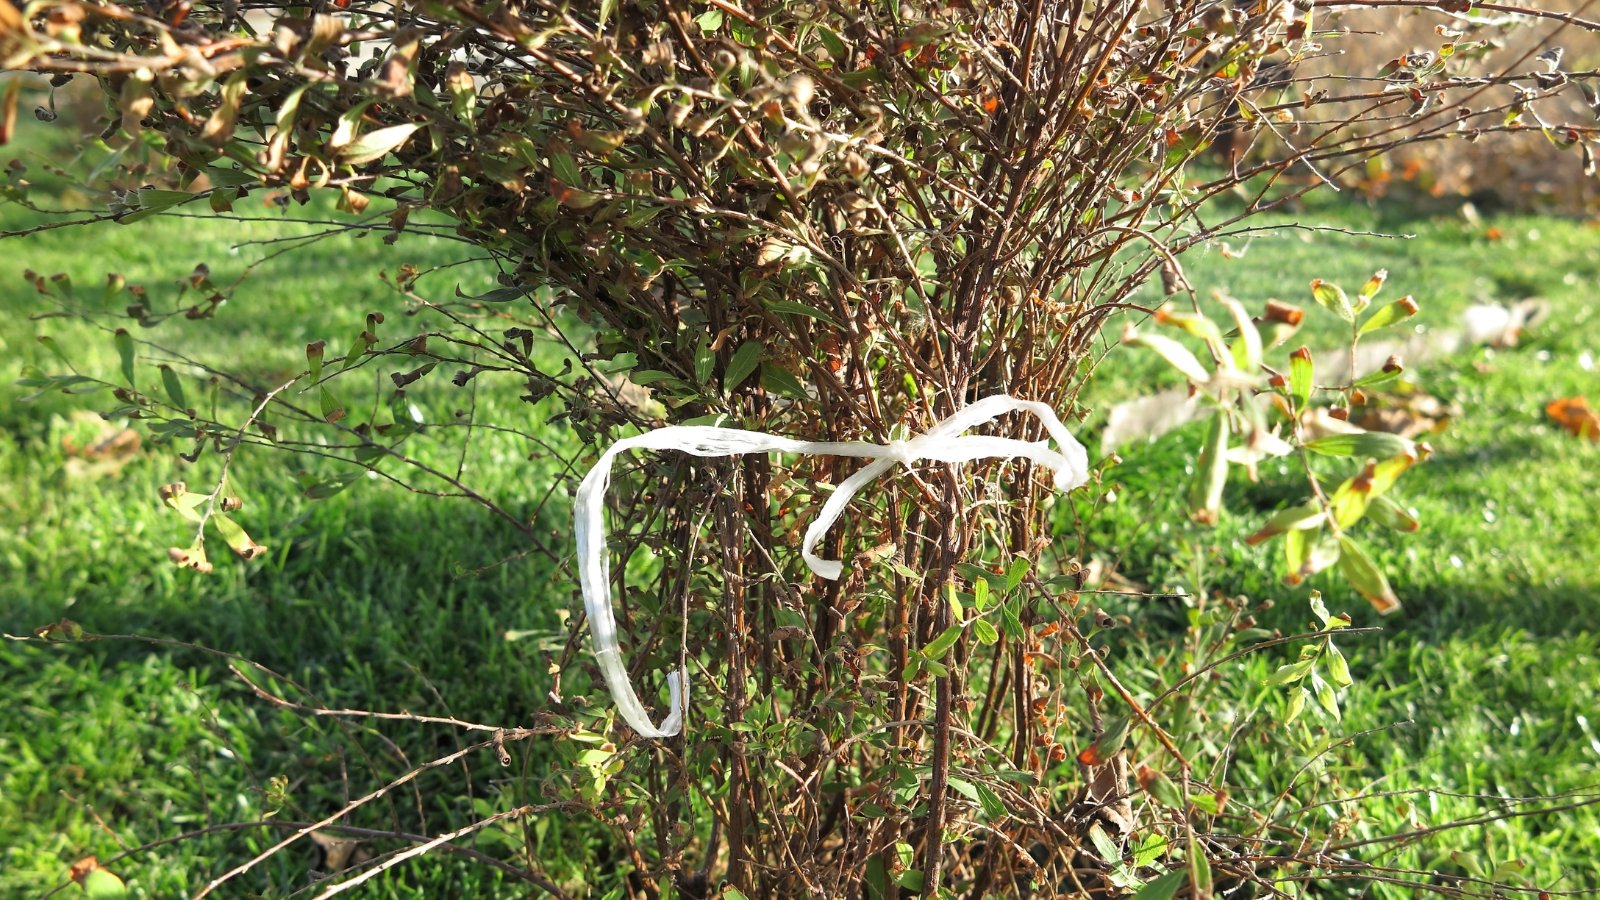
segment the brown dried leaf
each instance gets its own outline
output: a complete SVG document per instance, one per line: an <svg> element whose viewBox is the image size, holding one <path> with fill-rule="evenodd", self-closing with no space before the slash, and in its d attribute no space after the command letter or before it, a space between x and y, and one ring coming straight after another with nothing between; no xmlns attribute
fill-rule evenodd
<svg viewBox="0 0 1600 900"><path fill-rule="evenodd" d="M1546 413L1560 425L1575 437L1586 437L1595 442L1600 442L1600 413L1590 407L1585 397L1580 396L1560 399L1553 401L1546 406Z"/></svg>

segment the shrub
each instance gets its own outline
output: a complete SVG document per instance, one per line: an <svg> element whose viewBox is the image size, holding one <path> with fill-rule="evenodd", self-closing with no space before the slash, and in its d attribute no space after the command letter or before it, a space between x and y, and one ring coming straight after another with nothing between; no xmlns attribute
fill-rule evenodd
<svg viewBox="0 0 1600 900"><path fill-rule="evenodd" d="M1492 41L1396 55L1383 72L1304 74L1343 34L1324 8L1274 2L847 4L614 1L587 7L542 3L159 4L140 11L104 3L0 3L0 52L8 68L96 78L108 101L106 203L87 217L125 222L196 207L223 214L254 193L300 203L331 193L347 227L463 239L503 267L498 288L472 296L424 298L413 269L393 278L421 326L331 307L326 325L349 339L307 346L305 369L273 380L172 361L150 372L158 326L217 316L229 291L198 268L176 300L112 284L98 306L41 277L35 287L106 327L122 359L114 413L143 421L155 438L221 461L212 488L173 485L163 496L197 535L172 561L205 571L208 535L249 559L259 546L229 515L228 460L243 447L265 446L347 462L348 470L306 480L312 497L344 490L363 469L487 505L532 538L523 517L407 450L426 433L407 397L505 380L552 425L595 448L664 424L736 426L803 440L894 445L997 393L1068 412L1101 356L1103 326L1122 311L1152 313L1202 342L1202 355L1145 330L1128 337L1166 355L1217 407L1196 467L1196 517L1216 521L1228 472L1267 447L1316 452L1310 407L1348 409L1360 385L1315 386L1308 356L1271 368L1273 315L1198 294L1182 271L1184 251L1264 228L1251 220L1405 147L1448 138L1537 131L1588 159L1595 129L1553 118L1588 76L1491 67ZM1083 592L1070 509L1029 460L907 465L858 494L820 556L847 562L838 578L811 579L788 545L859 465L843 455L700 458L669 453L628 459L609 498L620 565L598 580L625 597L617 622L648 705L662 706L657 672L688 668L694 683L682 736L649 741L575 698L600 681L569 643L553 664L565 679L544 714L569 760L535 780L560 799L590 810L636 881L702 896L714 882L769 896L1057 890L1195 894L1324 868L1324 861L1234 815L1223 778L1198 762L1227 752L1184 698L1232 653L1300 640L1307 650L1274 679L1329 708L1347 680L1325 610L1318 630L1252 645L1243 604L1195 605L1193 626L1209 648L1164 690L1117 675L1095 636L1114 624ZM1357 464L1331 492L1311 474L1309 505L1266 522L1260 537L1283 533L1291 577L1335 562L1380 607L1394 597L1345 531L1417 452L1355 430L1319 446ZM1447 23L1485 20L1470 1L1341 4L1414 8ZM1352 326L1382 280L1352 298L1319 281L1313 296ZM237 416L197 409L184 396L193 375L244 405ZM1584 20L1498 6L1488 32L1520 22L1595 30ZM1256 394L1284 397L1291 444L1278 437ZM996 435L1044 439L1040 418L1010 415ZM381 396L363 400L348 380L360 371L390 374ZM1140 289L1153 279L1185 305L1151 309ZM71 389L94 376L33 373L40 389ZM30 204L27 173L11 169L6 196Z"/></svg>

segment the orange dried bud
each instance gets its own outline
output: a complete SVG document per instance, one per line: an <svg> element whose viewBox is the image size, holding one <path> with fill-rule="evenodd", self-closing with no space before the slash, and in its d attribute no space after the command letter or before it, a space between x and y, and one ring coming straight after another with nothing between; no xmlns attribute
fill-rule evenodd
<svg viewBox="0 0 1600 900"><path fill-rule="evenodd" d="M1304 361L1312 361L1312 356L1308 347L1302 346L1291 353L1291 358Z"/></svg>
<svg viewBox="0 0 1600 900"><path fill-rule="evenodd" d="M1383 371L1387 373L1402 373L1404 369L1401 358L1397 355L1390 355L1384 364Z"/></svg>
<svg viewBox="0 0 1600 900"><path fill-rule="evenodd" d="M1297 326L1303 321L1304 310L1293 305L1276 300L1268 300L1266 306L1263 321Z"/></svg>

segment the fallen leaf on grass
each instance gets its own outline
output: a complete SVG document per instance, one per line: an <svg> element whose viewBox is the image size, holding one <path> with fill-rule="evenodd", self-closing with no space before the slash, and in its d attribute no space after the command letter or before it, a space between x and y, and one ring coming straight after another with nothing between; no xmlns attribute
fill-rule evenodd
<svg viewBox="0 0 1600 900"><path fill-rule="evenodd" d="M1546 413L1566 430L1576 437L1587 437L1592 441L1600 442L1600 413L1591 408L1585 398L1580 396L1555 400L1546 406Z"/></svg>
<svg viewBox="0 0 1600 900"><path fill-rule="evenodd" d="M333 875L352 867L359 866L372 859L372 855L361 844L359 840L336 838L321 832L311 832L310 837L319 858L313 869L327 875Z"/></svg>
<svg viewBox="0 0 1600 900"><path fill-rule="evenodd" d="M141 439L139 433L120 424L107 423L96 414L81 412L74 414L61 439L62 450L67 457L67 473L74 477L94 477L115 474L138 454L141 448Z"/></svg>
<svg viewBox="0 0 1600 900"><path fill-rule="evenodd" d="M1408 393L1384 394L1369 394L1356 422L1368 431L1382 431L1413 439L1425 434L1440 432L1464 412L1458 404L1445 402L1430 394L1416 391Z"/></svg>

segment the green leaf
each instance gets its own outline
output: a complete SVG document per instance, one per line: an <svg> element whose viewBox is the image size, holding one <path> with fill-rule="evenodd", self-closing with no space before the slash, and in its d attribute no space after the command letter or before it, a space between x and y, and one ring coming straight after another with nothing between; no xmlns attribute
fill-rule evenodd
<svg viewBox="0 0 1600 900"><path fill-rule="evenodd" d="M1191 515L1196 521L1209 525L1215 525L1219 521L1223 495L1228 475L1227 449L1230 430L1230 419L1227 411L1219 410L1214 416L1210 433L1200 455L1190 487L1189 500Z"/></svg>
<svg viewBox="0 0 1600 900"><path fill-rule="evenodd" d="M1301 529L1292 529L1284 532L1284 549L1287 574L1284 581L1291 586L1299 584L1303 577L1302 573L1308 561L1310 548L1310 531Z"/></svg>
<svg viewBox="0 0 1600 900"><path fill-rule="evenodd" d="M986 785L981 782L976 782L973 786L976 790L978 802L988 820L996 821L1005 817L1007 810L1002 798Z"/></svg>
<svg viewBox="0 0 1600 900"><path fill-rule="evenodd" d="M1313 529L1321 526L1326 518L1326 513L1315 500L1301 505L1283 510L1273 515L1258 531L1246 538L1246 543L1253 546L1269 538L1288 531Z"/></svg>
<svg viewBox="0 0 1600 900"><path fill-rule="evenodd" d="M1353 587L1369 601L1380 614L1388 614L1400 608L1400 603L1383 573L1359 546L1350 538L1341 536L1339 540L1341 551L1339 566L1341 572Z"/></svg>
<svg viewBox="0 0 1600 900"><path fill-rule="evenodd" d="M837 321L830 315L818 309L799 302L788 300L774 300L764 303L765 307L770 311L802 316L833 325L837 325Z"/></svg>
<svg viewBox="0 0 1600 900"><path fill-rule="evenodd" d="M952 647L962 634L964 627L958 623L950 626L926 645L922 652L928 660L937 661Z"/></svg>
<svg viewBox="0 0 1600 900"><path fill-rule="evenodd" d="M350 472L320 481L314 481L305 487L305 494L307 498L314 500L320 500L329 498L343 491L361 477L361 472Z"/></svg>
<svg viewBox="0 0 1600 900"><path fill-rule="evenodd" d="M991 596L990 584L987 578L973 579L973 607L981 613L988 608Z"/></svg>
<svg viewBox="0 0 1600 900"><path fill-rule="evenodd" d="M1200 313L1185 313L1176 311L1175 305L1168 303L1155 312L1155 319L1158 323L1177 327L1189 334L1203 340L1215 350L1224 351L1225 347L1220 330L1214 321Z"/></svg>
<svg viewBox="0 0 1600 900"><path fill-rule="evenodd" d="M887 895L889 886L887 869L882 855L873 855L867 862L865 877L870 900L883 900Z"/></svg>
<svg viewBox="0 0 1600 900"><path fill-rule="evenodd" d="M134 200L138 208L134 211L118 217L116 221L121 224L130 224L155 215L194 198L195 194L179 191L171 191L153 188L142 188L135 192Z"/></svg>
<svg viewBox="0 0 1600 900"><path fill-rule="evenodd" d="M1324 656L1329 679L1336 687L1341 688L1349 687L1353 682L1346 657L1329 640Z"/></svg>
<svg viewBox="0 0 1600 900"><path fill-rule="evenodd" d="M906 665L901 672L901 682L911 683L922 670L922 658L920 654L916 653L912 653Z"/></svg>
<svg viewBox="0 0 1600 900"><path fill-rule="evenodd" d="M1330 498L1331 513L1339 528L1347 528L1359 521L1365 514L1371 499L1375 464L1369 462L1360 473L1346 480L1334 492Z"/></svg>
<svg viewBox="0 0 1600 900"><path fill-rule="evenodd" d="M1183 797L1177 785L1169 778L1162 773L1142 767L1139 771L1139 781L1151 797L1159 804L1169 809L1180 810L1184 808Z"/></svg>
<svg viewBox="0 0 1600 900"><path fill-rule="evenodd" d="M1333 312L1345 321L1353 323L1355 318L1355 311L1349 299L1343 290L1338 286L1320 279L1315 279L1310 283L1314 299L1325 308Z"/></svg>
<svg viewBox="0 0 1600 900"><path fill-rule="evenodd" d="M1131 732L1132 722L1132 715L1121 715L1112 717L1104 723L1104 730L1100 738L1078 755L1078 762L1087 766L1105 765L1125 744Z"/></svg>
<svg viewBox="0 0 1600 900"><path fill-rule="evenodd" d="M1305 688L1296 686L1290 693L1288 705L1284 720L1285 724L1291 723L1297 719L1303 711L1310 694Z"/></svg>
<svg viewBox="0 0 1600 900"><path fill-rule="evenodd" d="M126 886L120 878L106 869L97 867L88 872L82 879L81 884L85 897L91 900L120 900L128 895Z"/></svg>
<svg viewBox="0 0 1600 900"><path fill-rule="evenodd" d="M1006 591L1014 590L1026 577L1032 568L1031 560L1024 556L1019 556L1013 561L1006 575Z"/></svg>
<svg viewBox="0 0 1600 900"><path fill-rule="evenodd" d="M1304 444L1306 449L1325 455L1341 457L1351 457L1383 459L1416 452L1416 446L1413 441L1393 433L1368 431L1354 434L1339 434L1329 435L1309 441Z"/></svg>
<svg viewBox="0 0 1600 900"><path fill-rule="evenodd" d="M36 340L45 347L64 364L71 368L71 362L56 340L52 336L46 335L37 335ZM20 79L13 79L13 84L20 83Z"/></svg>
<svg viewBox="0 0 1600 900"><path fill-rule="evenodd" d="M761 364L761 381L765 390L799 401L809 400L809 396L804 385L792 374L783 368L768 364Z"/></svg>
<svg viewBox="0 0 1600 900"><path fill-rule="evenodd" d="M1102 825L1097 822L1089 828L1089 837L1101 859L1106 862L1113 864L1121 862L1123 858L1122 850L1106 833Z"/></svg>
<svg viewBox="0 0 1600 900"><path fill-rule="evenodd" d="M1310 673L1316 662L1316 658L1312 657L1294 663L1281 666L1263 681L1264 687L1274 687L1297 682Z"/></svg>
<svg viewBox="0 0 1600 900"><path fill-rule="evenodd" d="M1327 682L1313 673L1311 680L1313 692L1319 704L1328 715L1336 721L1341 720L1340 710L1334 688Z"/></svg>
<svg viewBox="0 0 1600 900"><path fill-rule="evenodd" d="M985 619L979 618L972 623L974 638L984 645L993 645L998 641L999 635L995 627Z"/></svg>
<svg viewBox="0 0 1600 900"><path fill-rule="evenodd" d="M1160 335L1139 333L1130 328L1123 333L1122 342L1129 345L1145 347L1154 351L1193 383L1208 383L1211 376L1192 351L1173 339Z"/></svg>
<svg viewBox="0 0 1600 900"><path fill-rule="evenodd" d="M1289 388L1295 414L1298 414L1308 408L1310 395L1313 387L1314 365L1309 349L1303 346L1291 353Z"/></svg>
<svg viewBox="0 0 1600 900"><path fill-rule="evenodd" d="M1368 509L1368 517L1386 528L1403 532L1414 532L1420 529L1420 523L1413 512L1401 506L1390 497L1381 495L1374 498Z"/></svg>
<svg viewBox="0 0 1600 900"><path fill-rule="evenodd" d="M1404 373L1403 368L1387 366L1358 379L1353 383L1353 387L1370 387L1384 384L1397 379Z"/></svg>
<svg viewBox="0 0 1600 900"><path fill-rule="evenodd" d="M1022 635L1023 631L1018 610L1019 600L1014 598L1001 605L1002 628L1007 636L1013 639L1019 639Z"/></svg>
<svg viewBox="0 0 1600 900"><path fill-rule="evenodd" d="M1373 466L1370 491L1371 497L1378 497L1389 491L1404 472L1421 459L1420 453L1406 453L1382 461Z"/></svg>
<svg viewBox="0 0 1600 900"><path fill-rule="evenodd" d="M1368 280L1358 292L1358 300L1360 307L1364 309L1377 295L1386 281L1388 276L1387 270L1380 269Z"/></svg>
<svg viewBox="0 0 1600 900"><path fill-rule="evenodd" d="M1485 879L1487 874L1478 859L1470 854L1459 850L1452 850L1449 855L1451 860L1466 871L1470 876L1480 879Z"/></svg>
<svg viewBox="0 0 1600 900"><path fill-rule="evenodd" d="M1188 854L1192 890L1195 900L1211 900L1213 889L1212 873L1207 859L1197 837L1191 837L1189 841Z"/></svg>
<svg viewBox="0 0 1600 900"><path fill-rule="evenodd" d="M355 339L345 355L339 371L347 370L358 362L366 353L375 341L369 332L363 330Z"/></svg>
<svg viewBox="0 0 1600 900"><path fill-rule="evenodd" d="M1172 900L1178 892L1188 881L1188 873L1182 870L1173 870L1149 882L1143 886L1135 897L1135 900Z"/></svg>
<svg viewBox="0 0 1600 900"><path fill-rule="evenodd" d="M266 552L266 548L258 544L230 517L220 512L216 512L211 516L211 521L230 548L243 559L251 560Z"/></svg>
<svg viewBox="0 0 1600 900"><path fill-rule="evenodd" d="M1414 298L1407 296L1376 310L1361 326L1358 333L1362 335L1401 322L1417 314L1420 308Z"/></svg>
<svg viewBox="0 0 1600 900"><path fill-rule="evenodd" d="M1527 860L1518 858L1507 861L1496 866L1490 874L1489 881L1504 883L1510 876L1518 875L1527 869Z"/></svg>
<svg viewBox="0 0 1600 900"><path fill-rule="evenodd" d="M134 352L134 342L132 336L126 329L118 328L114 334L114 343L119 356L121 372L127 384L131 387L135 387Z"/></svg>
<svg viewBox="0 0 1600 900"><path fill-rule="evenodd" d="M724 389L731 392L755 371L764 349L760 343L752 341L743 344L735 351L729 362L724 374Z"/></svg>
<svg viewBox="0 0 1600 900"><path fill-rule="evenodd" d="M702 334L696 346L695 367L695 377L697 385L708 385L714 371L715 355L711 349L709 335Z"/></svg>
<svg viewBox="0 0 1600 900"><path fill-rule="evenodd" d="M965 797L977 803L979 796L975 785L971 782L964 779L952 776L948 778L948 784L950 788Z"/></svg>
<svg viewBox="0 0 1600 900"><path fill-rule="evenodd" d="M1260 371L1263 355L1263 346L1260 333L1243 304L1233 297L1222 296L1217 299L1225 305L1234 321L1238 336L1230 347L1230 352L1237 368L1249 374L1255 374Z"/></svg>
<svg viewBox="0 0 1600 900"><path fill-rule="evenodd" d="M158 367L161 374L164 388L169 398L175 407L187 412L188 408L183 387L180 378L169 365L163 364Z"/></svg>
<svg viewBox="0 0 1600 900"><path fill-rule="evenodd" d="M695 17L694 21L704 34L709 34L718 30L724 22L724 13L718 9L710 9Z"/></svg>
<svg viewBox="0 0 1600 900"><path fill-rule="evenodd" d="M658 370L641 369L629 373L628 377L631 382L641 387L660 382L678 380L671 373Z"/></svg>
<svg viewBox="0 0 1600 900"><path fill-rule="evenodd" d="M326 385L320 387L319 399L321 414L324 420L333 424L346 416L346 410L344 406L329 389Z"/></svg>
<svg viewBox="0 0 1600 900"><path fill-rule="evenodd" d="M325 350L325 341L318 341L307 343L305 351L308 362L309 380L313 383L321 379Z"/></svg>
<svg viewBox="0 0 1600 900"><path fill-rule="evenodd" d="M175 491L163 489L162 498L165 505L177 512L187 520L197 524L202 521L202 516L198 511L198 507L210 499L210 495L184 491Z"/></svg>

